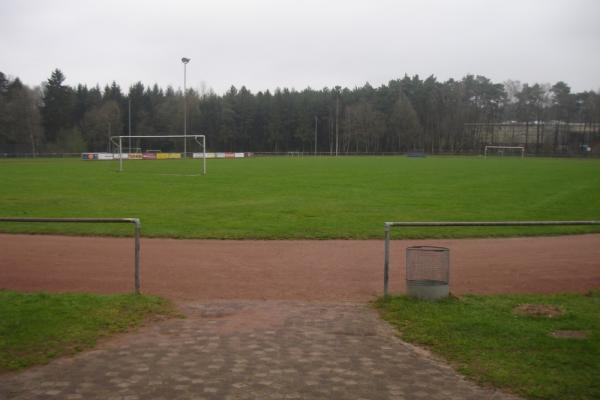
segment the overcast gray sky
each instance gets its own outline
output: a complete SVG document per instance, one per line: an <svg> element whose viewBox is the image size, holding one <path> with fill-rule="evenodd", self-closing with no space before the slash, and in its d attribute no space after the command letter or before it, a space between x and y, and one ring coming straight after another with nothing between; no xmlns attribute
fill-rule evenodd
<svg viewBox="0 0 600 400"><path fill-rule="evenodd" d="M368 82L376 86L407 74L434 75L441 80L461 77L468 73L484 75L498 82L513 79L531 83L553 83L563 79L576 91L600 89L600 0L421 0L319 1L259 0L186 1L180 0L142 1L0 0L0 72L21 78L28 85L36 85L47 79L54 68L60 68L67 77L67 84L103 85L114 80L126 90L135 81L179 88L183 83L182 55L192 59L188 67L188 87L210 87L220 94L232 85L244 85L253 91L286 87L298 89L340 85L353 88Z"/></svg>

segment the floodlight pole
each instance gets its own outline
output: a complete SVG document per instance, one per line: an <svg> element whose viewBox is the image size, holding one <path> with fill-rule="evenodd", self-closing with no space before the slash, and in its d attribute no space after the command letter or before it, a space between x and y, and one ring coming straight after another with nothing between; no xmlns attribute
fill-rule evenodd
<svg viewBox="0 0 600 400"><path fill-rule="evenodd" d="M184 159L188 158L187 157L187 103L186 80L186 67L188 62L189 64L190 59L188 58L183 57L181 60L183 64L184 68L184 84L183 88L184 104Z"/></svg>
<svg viewBox="0 0 600 400"><path fill-rule="evenodd" d="M129 152L131 152L131 98L129 95L128 102L128 125L129 143Z"/></svg>
<svg viewBox="0 0 600 400"><path fill-rule="evenodd" d="M335 140L335 154L336 158L338 156L338 152L339 146L338 147L339 129L339 103L339 92L336 101L336 121Z"/></svg>
<svg viewBox="0 0 600 400"><path fill-rule="evenodd" d="M315 116L315 146L314 155L317 156L317 138L318 122L318 118L319 117Z"/></svg>

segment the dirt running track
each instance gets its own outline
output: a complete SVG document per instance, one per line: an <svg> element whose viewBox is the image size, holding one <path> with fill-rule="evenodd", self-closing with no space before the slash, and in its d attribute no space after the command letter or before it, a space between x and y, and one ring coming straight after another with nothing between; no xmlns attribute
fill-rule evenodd
<svg viewBox="0 0 600 400"><path fill-rule="evenodd" d="M352 241L348 240L306 241L258 241L142 239L142 292L166 296L176 301L199 300L304 300L327 301L367 301L382 293L383 267L383 240ZM457 294L472 293L583 291L600 287L600 234L574 236L531 238L393 241L391 256L391 291L400 293L404 288L404 248L411 245L424 244L444 246L451 248L451 291ZM107 293L130 291L133 286L133 240L129 238L106 238L0 234L0 288L29 291L67 291Z"/></svg>

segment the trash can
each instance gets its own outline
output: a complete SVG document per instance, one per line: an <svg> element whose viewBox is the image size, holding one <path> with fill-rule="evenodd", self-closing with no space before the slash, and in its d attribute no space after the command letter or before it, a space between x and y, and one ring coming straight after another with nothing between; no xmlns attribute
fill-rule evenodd
<svg viewBox="0 0 600 400"><path fill-rule="evenodd" d="M448 297L449 293L449 248L430 246L413 246L406 249L406 287L408 296L421 299L436 300Z"/></svg>

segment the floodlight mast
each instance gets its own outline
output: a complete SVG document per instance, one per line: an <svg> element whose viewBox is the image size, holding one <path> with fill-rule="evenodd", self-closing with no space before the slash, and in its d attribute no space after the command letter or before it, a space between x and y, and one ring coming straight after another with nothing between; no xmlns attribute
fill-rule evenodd
<svg viewBox="0 0 600 400"><path fill-rule="evenodd" d="M318 122L318 118L319 117L315 116L315 132L314 149L314 155L317 156L317 138Z"/></svg>
<svg viewBox="0 0 600 400"><path fill-rule="evenodd" d="M129 141L128 143L129 147L129 151L131 151L131 95L129 95L128 104L128 129Z"/></svg>
<svg viewBox="0 0 600 400"><path fill-rule="evenodd" d="M184 104L184 159L188 158L187 157L187 103L186 80L186 67L190 60L189 58L183 57L181 60L184 66L184 84L183 88Z"/></svg>

